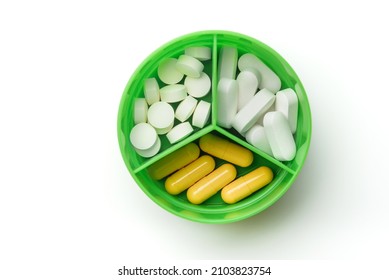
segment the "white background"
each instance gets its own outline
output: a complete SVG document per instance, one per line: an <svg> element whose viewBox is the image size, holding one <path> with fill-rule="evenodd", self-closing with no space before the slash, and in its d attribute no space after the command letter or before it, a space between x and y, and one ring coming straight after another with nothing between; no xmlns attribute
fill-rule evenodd
<svg viewBox="0 0 389 280"><path fill-rule="evenodd" d="M1 1L0 8L0 251L1 260L0 279L39 279L93 279L107 279L114 276L117 267L148 261L233 259L333 260L368 261L373 268L375 260L388 260L389 211L388 156L389 93L387 89L389 56L387 8L379 1L240 1L224 3L217 1L65 1L58 3L51 1ZM231 30L249 35L269 45L282 55L296 71L304 85L311 105L313 128L311 147L304 167L295 183L282 199L263 213L238 223L223 225L198 224L176 217L157 206L137 187L122 161L116 137L116 118L121 95L130 76L143 59L159 46L174 38L191 32L210 29Z"/></svg>

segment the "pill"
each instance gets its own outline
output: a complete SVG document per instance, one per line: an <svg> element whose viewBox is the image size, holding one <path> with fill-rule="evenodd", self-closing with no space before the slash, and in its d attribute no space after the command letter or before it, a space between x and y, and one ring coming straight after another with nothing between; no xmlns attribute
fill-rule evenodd
<svg viewBox="0 0 389 280"><path fill-rule="evenodd" d="M193 57L201 61L205 61L211 59L211 48L209 47L189 47L185 49L185 54Z"/></svg>
<svg viewBox="0 0 389 280"><path fill-rule="evenodd" d="M239 178L234 181L226 186L222 189L221 196L224 202L231 204L235 203L250 195L271 182L273 178L273 173L271 169L267 167L262 166Z"/></svg>
<svg viewBox="0 0 389 280"><path fill-rule="evenodd" d="M223 47L220 49L219 62L218 68L219 74L219 81L223 78L234 79L236 78L236 74L238 57L238 53L237 48L225 46L227 47Z"/></svg>
<svg viewBox="0 0 389 280"><path fill-rule="evenodd" d="M282 112L287 119L292 133L294 134L296 130L297 125L298 109L298 99L296 94L294 90L290 88L277 92L276 96L275 107L276 111L278 111Z"/></svg>
<svg viewBox="0 0 389 280"><path fill-rule="evenodd" d="M236 80L237 80L239 89L238 92L238 111L252 99L257 91L258 85L258 80L256 76L253 72L245 70L239 73Z"/></svg>
<svg viewBox="0 0 389 280"><path fill-rule="evenodd" d="M293 136L286 118L280 111L266 113L264 120L264 126L266 134L268 140L273 154L275 158L281 161L288 161L292 160L295 156L296 152L296 148Z"/></svg>
<svg viewBox="0 0 389 280"><path fill-rule="evenodd" d="M249 71L255 75L257 79L258 83L258 88L259 88L262 78L260 72L256 69L258 68L250 67L246 67L248 68L244 68L246 69L241 72L245 71Z"/></svg>
<svg viewBox="0 0 389 280"><path fill-rule="evenodd" d="M169 132L172 128L174 124L174 110L172 106L166 102L159 101L151 105L148 111L148 121L155 129L158 134L165 134Z"/></svg>
<svg viewBox="0 0 389 280"><path fill-rule="evenodd" d="M201 137L199 143L201 150L213 156L224 160L234 164L242 167L246 167L250 165L253 161L253 155L251 151L237 144L231 142L215 135L209 133Z"/></svg>
<svg viewBox="0 0 389 280"><path fill-rule="evenodd" d="M209 77L206 73L202 72L199 78L195 78L187 76L185 79L184 84L186 86L188 94L196 98L200 98L205 96L209 93L211 86L211 81Z"/></svg>
<svg viewBox="0 0 389 280"><path fill-rule="evenodd" d="M150 166L147 170L151 178L155 180L159 180L171 174L192 162L198 158L200 153L199 147L194 143L190 143L166 156Z"/></svg>
<svg viewBox="0 0 389 280"><path fill-rule="evenodd" d="M187 193L187 197L190 202L194 204L200 204L209 198L214 195L225 186L231 182L235 179L237 173L235 167L231 164L226 163L221 166L205 177L200 180L188 189Z"/></svg>
<svg viewBox="0 0 389 280"><path fill-rule="evenodd" d="M154 78L148 78L150 79L146 79L144 85L144 95L148 105L152 105L154 103L159 101L160 100L159 87L157 80Z"/></svg>
<svg viewBox="0 0 389 280"><path fill-rule="evenodd" d="M237 113L232 122L232 127L236 129L239 133L244 134L250 129L274 102L275 96L273 93L266 89L262 89L257 93L254 96L241 110Z"/></svg>
<svg viewBox="0 0 389 280"><path fill-rule="evenodd" d="M215 167L215 162L213 158L207 155L205 155L200 157L188 165L179 170L167 178L165 182L165 188L168 193L175 195L179 194L193 185L198 181L213 171Z"/></svg>
<svg viewBox="0 0 389 280"><path fill-rule="evenodd" d="M193 129L189 122L185 122L181 123L172 128L172 129L166 136L170 143L173 144L183 139L189 135L193 132Z"/></svg>
<svg viewBox="0 0 389 280"><path fill-rule="evenodd" d="M134 124L143 123L147 122L147 118L148 106L146 100L143 98L137 98L135 99L134 110Z"/></svg>
<svg viewBox="0 0 389 280"><path fill-rule="evenodd" d="M135 148L135 150L139 155L143 157L148 158L152 157L158 153L161 147L161 142L159 137L157 137L157 141L156 142L151 148L144 150L142 150Z"/></svg>
<svg viewBox="0 0 389 280"><path fill-rule="evenodd" d="M257 124L253 126L253 127L249 129L245 135L246 141L255 147L271 156L273 156L270 145L266 136L265 130L263 126Z"/></svg>
<svg viewBox="0 0 389 280"><path fill-rule="evenodd" d="M275 111L275 102L273 102L273 103L265 112L265 113L261 114L261 116L256 123L257 124L261 125L262 127L263 125L263 119L266 114L266 113L274 111Z"/></svg>
<svg viewBox="0 0 389 280"><path fill-rule="evenodd" d="M195 78L199 78L204 68L204 65L197 59L191 56L185 55L181 55L178 59L176 65L176 69L183 74L187 76Z"/></svg>
<svg viewBox="0 0 389 280"><path fill-rule="evenodd" d="M240 71L244 71L248 68L254 68L258 70L261 75L261 81L259 87L261 89L266 88L272 92L275 93L279 91L281 87L281 82L278 76L264 63L258 58L254 54L246 53L239 58L238 63L238 67Z"/></svg>
<svg viewBox="0 0 389 280"><path fill-rule="evenodd" d="M175 117L180 121L183 122L187 120L193 113L196 107L198 101L190 95L186 97L178 106L175 113Z"/></svg>
<svg viewBox="0 0 389 280"><path fill-rule="evenodd" d="M196 127L203 128L207 122L210 116L211 108L211 104L208 102L201 100L200 101L196 107L196 108L193 114L192 121L192 125Z"/></svg>
<svg viewBox="0 0 389 280"><path fill-rule="evenodd" d="M156 131L150 124L146 123L139 123L134 126L131 130L130 135L130 141L134 148L141 150L146 150L152 148L156 142L158 138L157 132Z"/></svg>
<svg viewBox="0 0 389 280"><path fill-rule="evenodd" d="M179 71L176 69L177 59L173 58L166 58L160 63L157 71L159 76L160 80L166 84L175 84L181 81L184 75Z"/></svg>
<svg viewBox="0 0 389 280"><path fill-rule="evenodd" d="M231 128L233 120L237 112L238 100L238 95L239 87L237 81L232 79L223 78L218 82L217 101L217 124L225 128Z"/></svg>
<svg viewBox="0 0 389 280"><path fill-rule="evenodd" d="M187 90L185 86L181 84L176 84L172 85L169 85L162 88L160 90L161 101L167 102L170 103L180 102L180 101L184 100L187 95Z"/></svg>

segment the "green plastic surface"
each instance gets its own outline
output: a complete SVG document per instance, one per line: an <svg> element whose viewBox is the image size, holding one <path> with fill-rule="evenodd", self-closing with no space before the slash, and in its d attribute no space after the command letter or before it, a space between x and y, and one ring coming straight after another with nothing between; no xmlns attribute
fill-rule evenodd
<svg viewBox="0 0 389 280"><path fill-rule="evenodd" d="M163 208L176 215L193 221L218 224L238 221L254 215L264 210L277 201L289 188L295 180L303 165L309 149L311 134L311 116L309 104L305 91L297 75L287 62L274 50L257 40L242 34L226 31L201 31L180 37L162 46L145 59L136 70L128 82L121 99L118 116L118 137L121 154L128 169L140 188L155 202ZM297 148L296 158L289 162L281 162L254 147L249 144L233 129L224 129L216 125L217 107L215 102L217 93L217 65L218 53L223 46L232 46L238 49L239 56L245 53L251 53L255 55L271 68L279 77L282 83L282 89L291 88L295 90L299 101L297 130L294 136ZM212 103L212 109L211 118L203 129L195 128L193 133L188 137L174 145L170 145L165 136L160 137L162 144L160 152L152 158L143 158L136 153L129 140L130 131L133 126L133 111L135 98L143 96L143 84L145 79L155 76L162 87L163 85L157 74L157 69L160 61L165 58L178 56L184 53L184 49L191 46L206 46L212 48L212 60L204 62L204 70L212 80L212 88L210 93L201 99ZM254 161L252 165L246 168L237 168L239 177L262 165L270 167L274 173L274 179L270 184L236 204L228 205L221 200L220 192L200 205L192 205L186 198L186 192L176 196L168 194L164 188L164 179L155 181L150 178L147 171L147 167L174 151L191 142L197 143L200 137L210 132L226 138L239 144L251 150L254 154ZM217 166L223 164L223 160L217 160Z"/></svg>

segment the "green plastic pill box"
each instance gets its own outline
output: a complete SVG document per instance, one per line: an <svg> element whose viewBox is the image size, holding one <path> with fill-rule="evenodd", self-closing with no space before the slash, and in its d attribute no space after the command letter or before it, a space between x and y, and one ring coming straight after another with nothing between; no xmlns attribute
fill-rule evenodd
<svg viewBox="0 0 389 280"><path fill-rule="evenodd" d="M193 221L218 224L235 222L252 216L266 209L278 200L290 187L301 170L309 149L311 134L311 116L309 104L305 90L297 75L290 65L274 50L260 41L245 35L228 31L202 31L185 35L175 39L162 46L155 51L141 63L128 82L121 99L118 115L117 129L119 145L123 159L129 171L138 185L153 201L166 210L176 215ZM298 97L298 116L297 129L294 135L297 153L294 159L288 162L281 162L252 146L238 133L233 129L220 128L217 124L217 110L218 56L220 49L224 46L231 46L237 48L239 56L248 53L252 53L260 59L278 75L281 80L281 89L290 88L294 89ZM166 58L178 58L189 47L197 47L200 46L210 47L212 51L212 59L204 63L204 72L208 74L212 81L211 93L201 99L212 103L210 119L205 127L201 129L194 127L194 131L190 136L172 146L163 134L161 138L161 148L158 154L151 158L144 158L138 155L131 145L129 138L131 129L134 125L133 117L135 99L143 96L143 88L145 79L155 77L162 87L162 83L158 78L157 69L160 61ZM251 150L254 154L254 160L251 166L245 168L237 167L238 178L261 166L266 166L271 168L274 174L274 179L270 184L238 203L229 205L223 202L220 196L220 192L200 205L194 205L187 201L185 192L177 196L170 195L164 188L164 179L156 181L150 178L147 168L154 163L187 144L192 142L197 143L200 137L211 132L225 138ZM216 160L217 167L225 163L221 160Z"/></svg>

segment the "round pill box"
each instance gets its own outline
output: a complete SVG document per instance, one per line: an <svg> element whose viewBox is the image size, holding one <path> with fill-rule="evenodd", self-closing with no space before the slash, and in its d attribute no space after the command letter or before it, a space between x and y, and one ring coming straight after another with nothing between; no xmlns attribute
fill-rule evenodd
<svg viewBox="0 0 389 280"><path fill-rule="evenodd" d="M143 61L136 70L128 82L121 99L118 115L117 129L119 145L123 159L129 171L139 186L147 196L164 209L176 215L193 221L218 224L238 221L252 216L264 210L276 202L290 187L298 175L302 168L309 149L311 134L311 113L306 93L300 80L295 72L287 62L274 50L260 41L242 34L226 31L201 31L177 38L159 48ZM266 64L281 80L281 89L290 88L296 92L298 99L298 112L297 129L294 135L296 146L296 155L293 160L285 162L279 161L248 143L245 138L232 128L228 130L217 125L217 113L218 58L222 47L232 47L237 49L239 58L242 54L250 53L256 56ZM166 135L161 135L161 148L155 156L149 158L140 156L132 146L129 137L132 128L136 125L133 118L136 98L144 98L144 81L149 78L157 78L160 87L166 85L158 79L158 67L159 63L169 58L178 58L185 53L185 50L192 47L207 47L211 49L211 60L203 61L204 67L203 71L211 78L211 90L207 95L199 99L211 103L211 116L202 129L193 125L193 132L187 137L173 144L168 141ZM189 202L185 192L175 196L168 193L164 186L165 179L155 180L150 177L148 169L151 165L175 151L190 143L199 144L199 138L209 133L214 134L236 143L252 151L254 155L253 163L247 168L237 166L237 178L246 174L261 166L268 166L274 172L274 179L270 184L244 199L234 204L227 204L221 199L220 192L201 204L195 205ZM216 169L227 162L216 159ZM175 119L174 126L179 125L179 121Z"/></svg>

